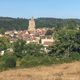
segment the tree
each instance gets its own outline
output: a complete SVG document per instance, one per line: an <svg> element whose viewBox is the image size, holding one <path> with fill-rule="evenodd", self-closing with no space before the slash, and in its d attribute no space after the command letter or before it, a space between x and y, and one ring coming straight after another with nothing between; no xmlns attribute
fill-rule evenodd
<svg viewBox="0 0 80 80"><path fill-rule="evenodd" d="M56 40L55 44L52 44L54 45L50 47L51 52L50 50L49 54L50 54L58 56L68 56L72 54L70 53L77 52L79 53L80 51L80 41L79 43L80 40L79 35L80 37L80 32L76 30L72 30L66 29L67 30L62 30L58 31L55 35L54 33L54 36Z"/></svg>
<svg viewBox="0 0 80 80"><path fill-rule="evenodd" d="M22 40L17 40L19 41L14 42L14 48L13 48L16 56L19 57L21 57L25 55L24 53L25 49L25 45L26 41Z"/></svg>
<svg viewBox="0 0 80 80"><path fill-rule="evenodd" d="M69 19L71 20L67 20L66 23L66 28L69 29L76 29L77 27L77 22L75 20Z"/></svg>
<svg viewBox="0 0 80 80"><path fill-rule="evenodd" d="M38 56L43 54L44 53L43 46L35 43L32 43L26 44L26 42L22 40L19 40L15 42L14 45L14 53L17 57L22 58L24 56L29 55L33 55Z"/></svg>
<svg viewBox="0 0 80 80"><path fill-rule="evenodd" d="M0 29L0 34L4 34L5 33L5 29L3 28Z"/></svg>
<svg viewBox="0 0 80 80"><path fill-rule="evenodd" d="M43 49L44 49L43 45L38 44L34 43L29 43L31 44L26 44L25 46L26 54L37 56L43 55L45 53Z"/></svg>
<svg viewBox="0 0 80 80"><path fill-rule="evenodd" d="M52 35L53 34L53 30L47 30L46 34L44 35Z"/></svg>
<svg viewBox="0 0 80 80"><path fill-rule="evenodd" d="M0 37L0 51L5 50L8 48L9 48L9 43L10 45L9 39L5 37Z"/></svg>

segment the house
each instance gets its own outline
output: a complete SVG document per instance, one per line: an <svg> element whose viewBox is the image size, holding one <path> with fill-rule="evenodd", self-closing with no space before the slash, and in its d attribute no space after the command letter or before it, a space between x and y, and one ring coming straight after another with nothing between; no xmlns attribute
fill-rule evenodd
<svg viewBox="0 0 80 80"><path fill-rule="evenodd" d="M44 38L46 39L41 39L41 44L45 46L49 46L53 44L55 40L52 38Z"/></svg>

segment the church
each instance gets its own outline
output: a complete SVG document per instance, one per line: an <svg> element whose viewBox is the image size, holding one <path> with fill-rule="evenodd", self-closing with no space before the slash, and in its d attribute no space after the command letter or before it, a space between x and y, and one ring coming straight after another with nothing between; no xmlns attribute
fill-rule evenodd
<svg viewBox="0 0 80 80"><path fill-rule="evenodd" d="M47 29L45 28L36 28L35 18L34 20L33 16L30 20L29 18L29 25L27 30L13 31L11 31L5 32L5 36L9 37L10 38L10 42L14 42L18 40L18 39L22 39L26 41L28 43L33 42L44 45L44 46L48 46L52 44L54 41L52 37L51 38L47 38L47 36L45 35L47 31Z"/></svg>
<svg viewBox="0 0 80 80"><path fill-rule="evenodd" d="M33 34L36 30L36 26L34 18L32 17L29 21L28 31L31 32L33 32Z"/></svg>

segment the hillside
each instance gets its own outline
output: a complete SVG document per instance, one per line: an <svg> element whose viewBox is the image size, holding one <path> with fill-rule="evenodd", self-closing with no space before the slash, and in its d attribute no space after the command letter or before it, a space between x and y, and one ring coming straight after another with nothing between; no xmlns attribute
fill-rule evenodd
<svg viewBox="0 0 80 80"><path fill-rule="evenodd" d="M18 30L22 29L26 29L27 23L28 25L28 20L27 19L19 18L14 18L4 17L0 17L0 29L10 30L14 30L14 29Z"/></svg>
<svg viewBox="0 0 80 80"><path fill-rule="evenodd" d="M76 62L70 63L66 63L54 66L54 65L46 67L42 66L44 67L39 67L24 69L20 69L12 70L1 72L0 73L0 80L80 80L80 62L78 61Z"/></svg>
<svg viewBox="0 0 80 80"><path fill-rule="evenodd" d="M35 18L36 24L36 28L42 28L43 27L50 28L57 27L55 28L67 27L72 28L78 26L80 26L80 20L78 19L65 19L51 18L37 18L36 20ZM16 18L4 17L0 17L0 29L9 30L15 30L13 29L20 30L27 29L28 27L28 19L22 18Z"/></svg>

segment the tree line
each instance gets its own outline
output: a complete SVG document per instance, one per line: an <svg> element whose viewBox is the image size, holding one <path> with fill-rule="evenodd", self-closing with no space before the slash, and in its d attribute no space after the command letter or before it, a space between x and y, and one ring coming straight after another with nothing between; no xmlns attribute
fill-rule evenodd
<svg viewBox="0 0 80 80"><path fill-rule="evenodd" d="M36 28L44 28L42 27L49 28L54 28L59 29L64 27L69 28L73 28L80 27L80 20L78 19L64 19L50 18L37 18L36 20L35 18L36 24ZM4 17L0 17L0 33L7 30L24 30L28 28L28 20L30 19L20 18L14 18Z"/></svg>

